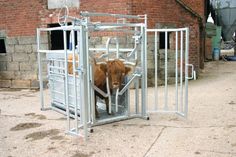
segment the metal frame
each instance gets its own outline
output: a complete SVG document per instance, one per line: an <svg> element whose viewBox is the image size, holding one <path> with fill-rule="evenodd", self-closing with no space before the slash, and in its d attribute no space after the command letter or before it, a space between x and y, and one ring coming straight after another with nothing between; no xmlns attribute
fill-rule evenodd
<svg viewBox="0 0 236 157"><path fill-rule="evenodd" d="M148 111L150 113L157 112L172 113L176 113L184 117L187 117L188 111L188 80L194 78L194 74L195 74L193 65L188 63L189 47L189 29L187 28L179 28L177 29L147 29L148 34L149 33L154 33L155 40L154 43L154 48L155 76L154 99L154 104L149 104ZM168 83L168 55L169 51L167 46L167 42L168 34L170 32L174 33L175 37L175 108L171 107L170 108L170 103L168 102L169 98ZM159 72L158 67L158 53L159 49L158 44L158 33L160 32L164 32L165 34L165 60L164 62L165 66L164 91L164 104L160 104L159 105L158 100L163 93L157 89L159 88L158 81L158 76ZM188 78L188 70L190 66L192 71L192 76ZM180 68L178 68L178 60L180 57ZM185 68L183 72L183 70L183 63Z"/></svg>
<svg viewBox="0 0 236 157"><path fill-rule="evenodd" d="M140 40L141 50L139 51L141 58L140 57L141 63L141 69L140 74L134 73L122 90L116 92L116 98L115 109L117 112L118 108L117 97L121 95L127 90L129 94L129 88L132 82L136 82L140 79L142 83L142 88L146 88L146 38L147 16L145 15L134 16L132 15L110 14L102 13L94 13L82 12L81 15L86 17L87 21L89 21L89 17L94 16L109 16L119 18L129 18L143 20L145 23L96 23L98 22L92 23L87 23L88 29L88 33L96 32L100 31L117 32L121 32L129 34L133 34L134 36L138 36ZM92 124L90 125L99 125L113 122L136 117L143 118L147 119L146 108L146 89L142 90L142 100L141 104L142 108L141 112L137 109L139 104L138 99L138 88L136 88L136 104L136 113L131 114L129 101L127 100L128 106L126 115L117 116L112 118L105 119L99 120L95 118L94 110L95 105L91 105L92 111L93 112L91 120ZM129 56L135 55L134 56L133 60L137 60L138 53L137 48L138 43L136 40L133 48L120 48L118 39L115 36L116 48L110 48L109 43L110 45L111 38L108 38L105 48L98 48L88 47L88 55L92 51L104 51L107 53L99 57L107 59L105 60L110 60L109 55L116 52L116 58L119 58L120 54L128 51L130 55L126 58L129 59L133 58ZM105 97L107 96L111 100L109 92L107 93L103 93L92 84L91 93L94 89ZM111 114L111 101L109 102L109 109ZM93 95L89 101L94 102ZM124 60L131 64L135 65L137 64ZM107 91L109 91L109 83L107 84ZM131 29L127 29L128 26ZM106 81L108 82L108 77ZM139 39L134 39L137 40ZM129 100L129 95L128 98Z"/></svg>
<svg viewBox="0 0 236 157"><path fill-rule="evenodd" d="M64 26L53 28L37 28L37 43L40 91L40 96L41 110L46 110L43 82L43 71L42 67L44 64L42 55L58 54L64 56L61 58L48 58L48 78L51 83L51 103L50 108L63 113L67 116L67 132L74 135L80 135L87 139L90 127L137 117L141 118L148 119L147 112L173 112L186 117L188 112L188 79L194 78L194 66L188 63L189 43L189 28L171 29L147 29L147 15L137 15L139 16L115 14L97 13L81 12L82 19L78 19L74 17L64 16L65 20L72 20L72 26ZM137 60L140 60L140 65L135 70L122 89L117 91L115 97L115 111L119 111L118 97L127 92L126 98L127 108L126 113L124 114L104 119L95 119L94 91L95 90L104 96L109 98L110 114L111 112L111 96L109 92L105 93L98 89L93 83L93 76L92 67L89 61L89 56L92 51L103 51L107 52L99 57L110 61L110 54L116 53L116 58L119 58L123 53L128 52L128 56L123 61L135 65ZM122 48L119 44L118 38L116 36L116 48L110 48L109 44L112 38L108 38L106 45L101 48L90 47L89 42L91 33L96 32L105 32L121 32L127 34L132 35L134 39L134 45L130 48ZM155 89L154 96L155 98L154 109L147 108L147 37L147 33L154 33L155 39L154 59L155 65ZM175 51L176 62L175 73L175 109L171 110L168 104L168 59L167 38L168 32L174 32L176 40ZM158 79L158 71L157 67L158 63L158 32L165 32L165 75L164 98L164 107L160 109L158 102L158 97L160 96L159 87L157 83ZM41 48L41 36L42 32L54 31L59 30L63 31L64 45L64 49L54 51ZM143 22L131 23L127 23L125 19L122 23L105 23L91 22L89 18L93 16L107 16L117 18L123 18L140 20ZM134 83L135 96L134 101L134 113L130 111L130 105L129 89L132 82ZM59 105L66 106L65 112L57 108L53 107L52 103L56 103L53 95L54 93L63 95L63 100L59 100ZM72 63L74 68L72 76L68 74L68 53L72 53L73 57ZM72 47L71 51L67 49L67 42L66 31L71 31ZM62 92L57 90L57 81L62 85ZM192 77L188 76L189 67L192 67ZM183 76L183 63L185 63L185 76ZM75 45L75 32L77 32L77 39L78 41ZM75 55L79 55L79 59L78 66L76 59ZM107 80L107 91L111 91L109 89L108 77ZM180 56L180 70L178 67L178 59ZM73 123L71 123L71 117L74 117ZM141 82L141 90L139 88L139 82ZM141 92L141 101L138 99ZM75 49L76 45L80 48ZM72 88L72 95L70 90Z"/></svg>
<svg viewBox="0 0 236 157"><path fill-rule="evenodd" d="M51 105L48 107L65 114L67 117L67 133L82 136L87 140L89 127L137 117L147 119L146 106L146 92L147 88L146 75L147 77L146 49L147 37L146 39L147 16L145 15L136 16L130 15L112 14L94 13L82 12L83 19L79 19L72 17L64 17L66 22L68 19L72 20L72 26L68 26L64 25L60 27L52 28L37 28L37 40L38 62L39 71L40 93L41 110L45 110L49 108L45 105L45 97L43 83L43 71L42 67L46 64L43 61L43 54L50 55L56 55L60 54L63 58L46 58L48 70L48 79L50 84L51 96ZM124 61L131 64L136 65L136 63L132 63L131 59L135 60L140 59L141 63L140 67L133 74L121 91L117 91L115 98L115 110L118 111L118 97L126 92L129 93L129 88L132 82L135 82L135 113L130 112L129 94L127 94L127 112L122 115L100 120L95 118L94 90L100 91L90 82L93 82L91 66L89 62L89 55L91 51L102 51L105 50L108 54L100 57L107 57L109 61L109 54L115 52L118 59L121 54L128 51L130 55ZM109 48L110 37L107 42L106 47L102 48L92 48L89 44L89 37L90 33L99 31L120 32L134 36L134 48L121 48L119 44L118 38L116 38L116 48ZM44 32L56 31L57 30L63 31L64 49L62 50L49 50L41 48L41 34ZM121 23L99 23L90 21L90 16L108 16L118 18L125 18L138 19L144 21L139 23L126 23L125 20ZM68 53L72 53L73 57L72 63L73 65L73 75L68 75ZM70 30L72 42L72 50L67 50L67 39L66 32ZM52 95L59 94L64 97L57 103ZM52 103L57 104L61 104L62 107L65 107L65 112L53 106ZM141 102L139 102L139 92L138 83L140 79L142 88L141 91ZM76 66L75 54L79 54L79 59L78 66ZM62 92L57 90L58 84L62 84ZM75 45L75 32L77 32L78 41ZM78 52L75 48L77 44L79 48ZM110 98L110 92L105 94ZM136 50L139 44L140 50ZM139 110L139 106L141 106L141 113ZM71 117L75 117L72 122ZM110 110L111 108L111 101L110 103ZM138 58L139 55L142 58ZM71 114L72 111L75 114ZM79 117L75 115L81 115Z"/></svg>

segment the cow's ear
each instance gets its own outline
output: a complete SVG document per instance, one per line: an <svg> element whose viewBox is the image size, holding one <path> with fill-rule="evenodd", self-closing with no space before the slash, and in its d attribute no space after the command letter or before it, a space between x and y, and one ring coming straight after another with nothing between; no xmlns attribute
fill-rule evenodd
<svg viewBox="0 0 236 157"><path fill-rule="evenodd" d="M125 75L127 75L131 70L131 68L129 67L125 67Z"/></svg>
<svg viewBox="0 0 236 157"><path fill-rule="evenodd" d="M98 65L100 65L100 69L105 73L107 72L107 65L102 63L100 64Z"/></svg>

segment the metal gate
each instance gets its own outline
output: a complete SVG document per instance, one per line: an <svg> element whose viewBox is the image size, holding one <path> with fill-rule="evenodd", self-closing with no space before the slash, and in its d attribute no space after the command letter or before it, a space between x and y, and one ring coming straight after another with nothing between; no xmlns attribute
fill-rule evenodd
<svg viewBox="0 0 236 157"><path fill-rule="evenodd" d="M147 62L149 63L148 72L148 76L153 77L153 80L148 80L148 94L149 100L148 98L147 112L151 113L156 112L175 113L187 118L188 108L188 80L194 78L195 74L193 65L188 63L189 47L189 28L181 28L179 29L147 29L148 36L148 40L147 51L149 60ZM191 77L189 77L189 72L191 73Z"/></svg>

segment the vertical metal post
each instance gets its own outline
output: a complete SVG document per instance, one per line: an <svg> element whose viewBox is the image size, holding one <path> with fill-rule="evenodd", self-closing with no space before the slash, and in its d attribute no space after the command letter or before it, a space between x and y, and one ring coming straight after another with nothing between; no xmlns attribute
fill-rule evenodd
<svg viewBox="0 0 236 157"><path fill-rule="evenodd" d="M139 79L136 79L135 82L135 107L136 111L135 109L137 115L139 112Z"/></svg>
<svg viewBox="0 0 236 157"><path fill-rule="evenodd" d="M155 58L155 62L154 66L156 67L154 67L155 73L154 71L155 75L155 92L154 90L155 94L154 93L155 100L155 111L159 110L158 109L158 91L157 87L158 83L158 62L157 64L158 60L157 55L158 57L157 48L157 31L155 31L155 44L154 42L155 48L154 52Z"/></svg>
<svg viewBox="0 0 236 157"><path fill-rule="evenodd" d="M116 52L117 50L116 54L116 58L119 59L119 41L117 37L115 38L116 42Z"/></svg>
<svg viewBox="0 0 236 157"><path fill-rule="evenodd" d="M187 119L188 107L188 63L189 47L189 28L186 28L186 32L185 37L186 38L185 41L186 39L185 44L185 105L184 114Z"/></svg>
<svg viewBox="0 0 236 157"><path fill-rule="evenodd" d="M91 83L89 87L90 87L90 92L91 96L90 101L91 106L90 107L91 113L88 115L91 115L91 117L90 121L93 123L95 123L96 119L95 116L95 104L96 106L95 102L94 98L95 98L94 90L92 86L91 87ZM94 69L92 68L94 67L90 66L90 79L91 77L90 81L92 81L89 83L94 82L94 77L92 73Z"/></svg>
<svg viewBox="0 0 236 157"><path fill-rule="evenodd" d="M175 89L176 87L175 91L176 89L175 98L175 109L177 113L178 111L178 31L176 31L176 38L175 36L176 42L175 40L176 44L176 48L175 46L176 52L175 50L176 56L175 55L176 58L176 62L175 77Z"/></svg>
<svg viewBox="0 0 236 157"><path fill-rule="evenodd" d="M106 77L106 86L108 95L109 103L109 114L111 114L111 97L109 85L109 80L107 75ZM109 60L109 45L111 38L108 38L107 42L106 43L106 48L107 52L106 52L108 56L107 59L108 62Z"/></svg>
<svg viewBox="0 0 236 157"><path fill-rule="evenodd" d="M236 56L236 29L234 32L234 56Z"/></svg>
<svg viewBox="0 0 236 157"><path fill-rule="evenodd" d="M137 42L135 38L134 39L134 49L138 48L137 47ZM137 60L138 56L137 53L138 51L135 52L135 58L134 56L135 60ZM138 27L135 27L135 32L138 31ZM136 35L136 34L135 33L135 35Z"/></svg>
<svg viewBox="0 0 236 157"><path fill-rule="evenodd" d="M181 37L180 41L181 39L180 48L180 111L183 112L183 32L181 29Z"/></svg>
<svg viewBox="0 0 236 157"><path fill-rule="evenodd" d="M119 92L119 88L118 87L116 91L115 104L116 112L118 112L118 98L119 94L118 96Z"/></svg>
<svg viewBox="0 0 236 157"><path fill-rule="evenodd" d="M69 99L68 82L68 61L67 46L67 39L66 30L63 30L63 34L64 46L64 56L65 72L65 90L64 88L65 92L65 103L66 107L67 119L67 127L69 133L70 130L70 116L69 103L68 99Z"/></svg>
<svg viewBox="0 0 236 157"><path fill-rule="evenodd" d="M86 59L87 69L86 67L87 73L86 71L87 75L87 84L88 96L88 100L87 107L88 105L87 118L88 118L87 121L88 123L91 119L91 113L94 108L93 108L95 105L92 106L93 103L94 105L94 94L93 90L89 90L92 89L91 83L90 82L92 78L92 73L91 69L92 69L90 65L89 58L88 53L89 55L89 43L88 41L89 37L89 33L88 31L84 32L86 33ZM94 121L95 119L95 118L94 116ZM95 116L95 114L93 115Z"/></svg>
<svg viewBox="0 0 236 157"><path fill-rule="evenodd" d="M86 42L88 41L87 37L88 37L86 34L86 30L85 26L81 26L81 29L80 38L82 42L80 46L81 48L80 54L81 68L80 66L81 74L81 87L82 92L81 93L81 97L82 101L81 102L82 110L81 110L83 122L84 136L85 140L87 140L88 133L87 129L88 107L88 90L87 83L88 85L87 79L88 81L88 75L87 71L84 71L88 69L87 64L88 50L86 46L87 44Z"/></svg>
<svg viewBox="0 0 236 157"><path fill-rule="evenodd" d="M41 58L40 45L40 38L41 36L40 31L37 27L37 44L38 60L38 69L39 67L38 76L40 88L40 98L41 110L45 110L44 104L44 100L43 85L42 70L42 62Z"/></svg>
<svg viewBox="0 0 236 157"><path fill-rule="evenodd" d="M165 31L165 105L164 109L167 110L168 110L168 63L167 65L168 59L168 49L167 51L168 47L168 33L169 32Z"/></svg>
<svg viewBox="0 0 236 157"><path fill-rule="evenodd" d="M75 104L74 108L75 118L74 120L75 124L75 130L77 135L78 133L78 109L77 94L77 85L76 70L76 62L75 47L75 32L74 27L71 31L72 41L71 39L72 44L70 45L72 45L73 61L73 77L74 93L74 104Z"/></svg>
<svg viewBox="0 0 236 157"><path fill-rule="evenodd" d="M130 89L128 87L127 92L127 93L124 94L127 96L127 116L130 117Z"/></svg>
<svg viewBox="0 0 236 157"><path fill-rule="evenodd" d="M142 48L141 54L142 70L142 92L141 90L142 94L141 93L142 97L142 116L146 116L146 106L147 102L146 97L147 91L146 93L147 89L147 79L146 81L147 75L147 64L146 57L147 53L146 49L147 43L147 34L146 30L147 26L147 16L145 13L145 26L142 26L141 28L141 32L143 36L142 41L142 45L141 50Z"/></svg>

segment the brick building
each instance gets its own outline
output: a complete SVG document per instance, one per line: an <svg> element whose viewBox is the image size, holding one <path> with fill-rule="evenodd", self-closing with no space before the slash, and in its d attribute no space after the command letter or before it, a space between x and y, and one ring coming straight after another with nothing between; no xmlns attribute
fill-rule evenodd
<svg viewBox="0 0 236 157"><path fill-rule="evenodd" d="M37 71L36 32L36 28L41 27L48 27L52 24L57 23L57 19L58 9L48 9L48 0L20 0L1 0L0 3L0 41L1 46L0 57L0 87L29 88L38 87L37 76ZM146 14L148 15L148 28L179 27L190 27L190 49L189 62L194 65L197 71L204 66L204 40L206 9L206 0L112 0L114 1L106 0L80 0L80 10L76 7L70 7L70 15L78 17L79 11L87 11L113 13L126 14L131 14L135 15ZM45 38L45 43L48 43L47 38Z"/></svg>

